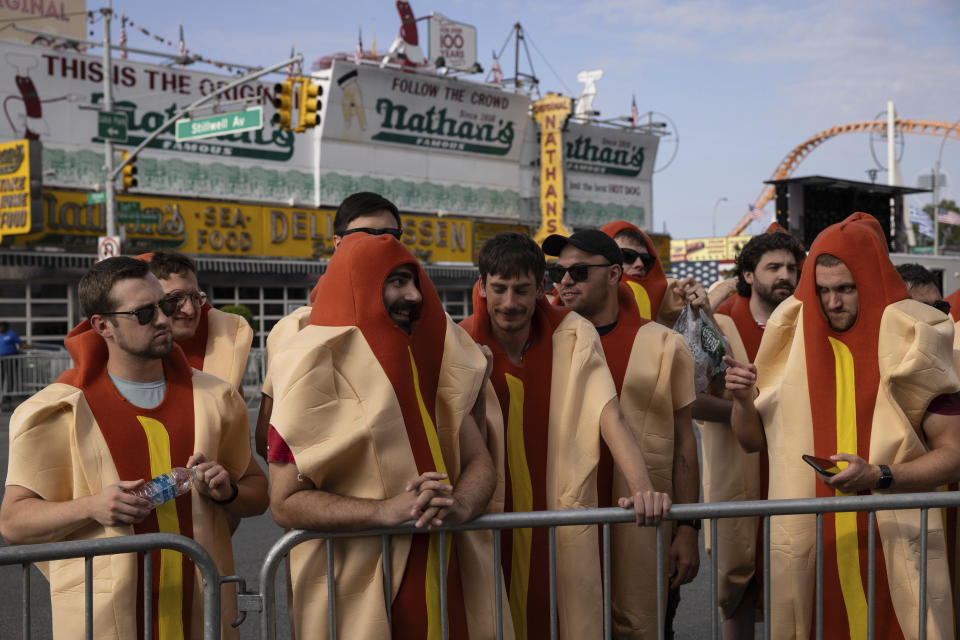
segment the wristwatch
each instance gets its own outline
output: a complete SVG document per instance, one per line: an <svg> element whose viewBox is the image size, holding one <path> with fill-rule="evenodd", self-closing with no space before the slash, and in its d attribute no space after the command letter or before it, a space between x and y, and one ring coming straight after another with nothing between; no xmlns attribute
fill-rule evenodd
<svg viewBox="0 0 960 640"><path fill-rule="evenodd" d="M701 531L702 522L699 520L677 520L677 527L685 525L691 527L697 531Z"/></svg>
<svg viewBox="0 0 960 640"><path fill-rule="evenodd" d="M879 466L881 474L876 487L878 489L888 489L891 485L893 481L893 475L889 466L882 464Z"/></svg>

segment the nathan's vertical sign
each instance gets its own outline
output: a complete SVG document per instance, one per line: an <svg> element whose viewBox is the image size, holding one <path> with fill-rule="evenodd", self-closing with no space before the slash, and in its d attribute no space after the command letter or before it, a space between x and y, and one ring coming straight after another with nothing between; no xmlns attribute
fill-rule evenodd
<svg viewBox="0 0 960 640"><path fill-rule="evenodd" d="M12 142L0 144L0 236L30 233L34 219L42 220L42 205L40 197L40 142L24 139Z"/></svg>
<svg viewBox="0 0 960 640"><path fill-rule="evenodd" d="M540 160L541 168L540 189L541 225L534 238L539 244L550 234L571 235L563 222L563 205L564 201L563 178L563 157L562 128L571 111L572 99L552 93L532 105L534 118L540 128Z"/></svg>

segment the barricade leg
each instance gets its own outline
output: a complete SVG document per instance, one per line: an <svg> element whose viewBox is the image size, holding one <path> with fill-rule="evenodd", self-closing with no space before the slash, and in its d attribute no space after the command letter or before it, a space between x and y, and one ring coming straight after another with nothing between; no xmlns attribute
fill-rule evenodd
<svg viewBox="0 0 960 640"><path fill-rule="evenodd" d="M383 582L384 598L386 613L388 624L392 627L392 569L391 538L388 534L381 537L382 547L382 566Z"/></svg>
<svg viewBox="0 0 960 640"><path fill-rule="evenodd" d="M22 636L23 640L29 640L31 636L31 615L30 588L31 580L29 564L22 564Z"/></svg>
<svg viewBox="0 0 960 640"><path fill-rule="evenodd" d="M711 570L710 574L711 614L711 636L713 640L719 640L720 636L720 628L718 598L718 578L719 574L718 555L718 531L717 526L718 522L718 518L712 518L710 522L711 536Z"/></svg>
<svg viewBox="0 0 960 640"><path fill-rule="evenodd" d="M144 587L144 636L145 640L150 640L153 638L152 605L152 552L148 551L144 553L143 565Z"/></svg>
<svg viewBox="0 0 960 640"><path fill-rule="evenodd" d="M819 513L816 516L816 546L815 550L816 556L815 607L815 625L816 640L823 640L823 532L823 514Z"/></svg>
<svg viewBox="0 0 960 640"><path fill-rule="evenodd" d="M557 586L556 563L556 531L555 527L550 527L548 532L549 576L550 598L550 628L551 640L558 640L557 604Z"/></svg>
<svg viewBox="0 0 960 640"><path fill-rule="evenodd" d="M764 640L770 640L772 627L771 622L771 578L770 555L770 516L763 517L763 542L764 548L763 553L764 575L763 582L764 592L763 596L764 600Z"/></svg>
<svg viewBox="0 0 960 640"><path fill-rule="evenodd" d="M93 629L93 556L88 556L85 556L85 569L84 573L85 587L85 616L86 636L87 640L94 640Z"/></svg>
<svg viewBox="0 0 960 640"><path fill-rule="evenodd" d="M612 636L612 601L611 560L610 545L611 525L605 522L602 526L602 555L603 577L603 636L605 640L611 640Z"/></svg>
<svg viewBox="0 0 960 640"><path fill-rule="evenodd" d="M501 588L502 580L502 567L501 530L493 529L494 551L494 581L495 605L496 640L503 640L503 623L502 592Z"/></svg>
<svg viewBox="0 0 960 640"><path fill-rule="evenodd" d="M657 590L657 634L658 640L665 640L665 620L664 609L665 611L664 593L665 585L662 577L665 573L663 557L663 526L661 522L657 527L656 544L656 574L658 578L656 582Z"/></svg>
<svg viewBox="0 0 960 640"><path fill-rule="evenodd" d="M919 619L918 634L919 640L926 640L927 614L927 570L928 548L928 508L921 508L921 560L919 594L919 606L918 615Z"/></svg>
<svg viewBox="0 0 960 640"><path fill-rule="evenodd" d="M871 510L868 514L868 614L868 638L873 638L875 630L875 571L876 549L876 513Z"/></svg>
<svg viewBox="0 0 960 640"><path fill-rule="evenodd" d="M325 542L327 569L328 605L329 636L330 640L336 640L336 610L335 589L334 564L333 537L324 538Z"/></svg>

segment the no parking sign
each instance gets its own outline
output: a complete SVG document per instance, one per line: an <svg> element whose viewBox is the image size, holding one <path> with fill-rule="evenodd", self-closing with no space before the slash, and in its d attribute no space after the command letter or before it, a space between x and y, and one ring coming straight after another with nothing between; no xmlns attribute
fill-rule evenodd
<svg viewBox="0 0 960 640"><path fill-rule="evenodd" d="M120 255L120 236L102 236L98 238L98 262L108 258L115 257Z"/></svg>

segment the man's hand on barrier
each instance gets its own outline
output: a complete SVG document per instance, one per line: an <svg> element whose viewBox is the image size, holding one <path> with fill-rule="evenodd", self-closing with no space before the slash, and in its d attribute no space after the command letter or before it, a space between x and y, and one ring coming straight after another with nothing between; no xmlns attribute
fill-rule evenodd
<svg viewBox="0 0 960 640"><path fill-rule="evenodd" d="M416 521L415 525L419 528L426 526L439 526L434 522L440 510L451 506L455 502L451 496L453 487L446 481L448 477L445 473L433 472L426 472L407 484L407 491L411 491L416 495L410 515Z"/></svg>
<svg viewBox="0 0 960 640"><path fill-rule="evenodd" d="M229 472L218 462L206 459L204 454L197 452L188 459L186 467L194 469L195 475L195 486L200 494L221 501L228 500L234 495L230 480Z"/></svg>
<svg viewBox="0 0 960 640"><path fill-rule="evenodd" d="M684 525L677 527L670 549L669 565L670 587L675 588L693 581L699 570L699 564L698 531L692 527Z"/></svg>
<svg viewBox="0 0 960 640"><path fill-rule="evenodd" d="M149 500L137 496L130 492L142 487L145 482L141 479L131 481L123 481L107 486L98 493L88 497L88 516L105 526L125 526L139 523L152 511L152 504Z"/></svg>
<svg viewBox="0 0 960 640"><path fill-rule="evenodd" d="M839 473L831 477L823 477L817 474L827 485L843 493L854 494L862 490L874 489L877 485L880 475L880 466L870 464L858 456L845 453L839 453L829 457L832 460L838 462L846 461L849 465Z"/></svg>
<svg viewBox="0 0 960 640"><path fill-rule="evenodd" d="M636 515L636 525L641 526L652 526L658 524L668 515L672 502L668 494L649 490L635 493L632 497L620 497L617 504L623 508L633 507Z"/></svg>

